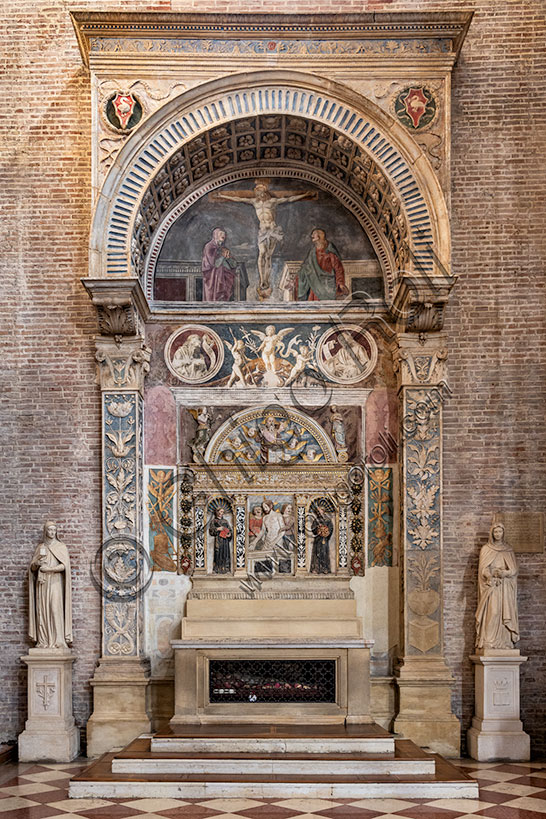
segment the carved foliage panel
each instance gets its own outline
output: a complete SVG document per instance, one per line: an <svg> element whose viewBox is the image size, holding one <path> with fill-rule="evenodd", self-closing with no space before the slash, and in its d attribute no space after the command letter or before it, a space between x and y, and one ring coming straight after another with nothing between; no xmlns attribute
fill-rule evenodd
<svg viewBox="0 0 546 819"><path fill-rule="evenodd" d="M146 572L145 557L138 543L141 510L139 493L142 444L141 419L142 401L138 393L126 392L119 393L104 391L103 396L103 520L102 579L104 610L104 655L129 656L139 654L140 618L139 596L143 579Z"/></svg>
<svg viewBox="0 0 546 819"><path fill-rule="evenodd" d="M405 541L405 590L408 613L406 621L408 654L419 654L441 651L441 522L440 515L441 493L441 404L436 400L430 400L430 390L409 388L404 391L404 437L404 496L403 500Z"/></svg>

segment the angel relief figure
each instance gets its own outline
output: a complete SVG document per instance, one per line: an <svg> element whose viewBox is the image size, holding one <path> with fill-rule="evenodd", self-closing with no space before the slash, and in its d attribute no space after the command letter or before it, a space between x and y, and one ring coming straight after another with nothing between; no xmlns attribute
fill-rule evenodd
<svg viewBox="0 0 546 819"><path fill-rule="evenodd" d="M260 341L258 348L265 370L262 383L266 386L278 386L283 383L276 373L276 356L277 352L282 355L284 351L284 344L282 340L286 335L294 330L293 326L276 331L275 325L268 325L265 329L265 333L261 331L252 329L250 333L258 337Z"/></svg>

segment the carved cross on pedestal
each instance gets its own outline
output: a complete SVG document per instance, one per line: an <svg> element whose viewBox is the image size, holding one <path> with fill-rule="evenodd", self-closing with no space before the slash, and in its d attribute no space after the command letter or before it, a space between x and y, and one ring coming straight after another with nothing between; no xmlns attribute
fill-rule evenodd
<svg viewBox="0 0 546 819"><path fill-rule="evenodd" d="M35 687L38 695L42 701L44 710L47 710L50 704L52 698L55 692L56 686L54 682L48 681L47 675L44 674L42 681L37 681Z"/></svg>

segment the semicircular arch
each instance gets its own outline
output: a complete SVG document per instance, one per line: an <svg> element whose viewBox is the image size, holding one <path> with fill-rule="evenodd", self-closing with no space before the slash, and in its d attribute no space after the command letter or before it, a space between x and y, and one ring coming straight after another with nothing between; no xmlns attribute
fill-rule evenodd
<svg viewBox="0 0 546 819"><path fill-rule="evenodd" d="M422 150L398 123L366 98L346 87L319 77L297 72L279 71L263 71L250 74L238 74L205 83L172 100L152 115L126 143L106 179L95 210L90 245L90 274L95 277L134 275L131 265L131 239L142 199L157 173L184 143L216 126L248 115L281 114L306 117L331 127L359 145L381 170L392 186L407 216L409 229L408 244L410 260L405 272L411 272L415 264L426 275L435 276L437 262L444 270L449 269L450 251L449 226L446 203L435 175Z"/></svg>

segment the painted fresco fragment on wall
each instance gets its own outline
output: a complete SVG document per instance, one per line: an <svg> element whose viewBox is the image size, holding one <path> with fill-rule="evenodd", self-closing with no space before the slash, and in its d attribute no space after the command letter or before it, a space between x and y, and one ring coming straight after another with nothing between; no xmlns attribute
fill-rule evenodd
<svg viewBox="0 0 546 819"><path fill-rule="evenodd" d="M149 531L148 535L150 552L154 571L162 571L177 572L177 565L176 546L173 523L174 517L175 490L176 486L173 469L149 469L148 480L147 502L149 521Z"/></svg>
<svg viewBox="0 0 546 819"><path fill-rule="evenodd" d="M334 196L308 182L305 187L296 179L259 177L224 186L202 198L178 218L168 231L157 261L154 288L154 299L158 302L208 302L319 301L340 299L363 288L374 298L383 298L383 286L380 270L368 238L355 217L342 207Z"/></svg>
<svg viewBox="0 0 546 819"><path fill-rule="evenodd" d="M378 566L392 566L393 558L393 477L392 468L371 468L367 470L368 478L368 563L369 567Z"/></svg>

